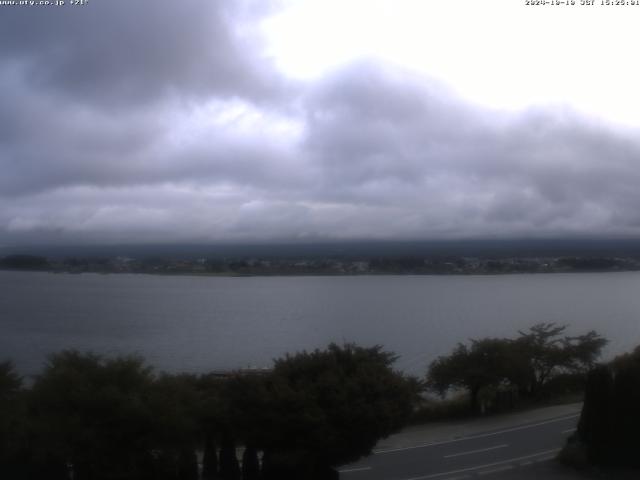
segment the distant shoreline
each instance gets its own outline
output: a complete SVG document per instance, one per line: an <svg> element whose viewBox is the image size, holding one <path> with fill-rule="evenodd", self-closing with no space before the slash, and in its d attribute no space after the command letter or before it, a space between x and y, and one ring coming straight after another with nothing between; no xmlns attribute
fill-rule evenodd
<svg viewBox="0 0 640 480"><path fill-rule="evenodd" d="M640 259L635 257L599 256L521 257L417 256L362 256L356 257L336 256L314 257L303 256L295 257L239 257L219 258L203 257L186 259L169 257L70 257L63 259L55 259L42 256L20 254L0 257L0 269L24 271L49 271L55 273L139 273L157 275L179 275L233 277L264 276L347 276L370 275L489 275L551 273L589 273L631 271L640 271Z"/></svg>
<svg viewBox="0 0 640 480"><path fill-rule="evenodd" d="M523 271L501 272L426 272L422 273L410 272L388 272L334 273L320 272L316 273L308 272L274 273L199 272L163 272L141 271L73 271L26 269L18 269L0 268L0 272L39 273L46 273L56 275L80 275L84 274L99 275L132 275L202 277L235 278L253 278L258 277L262 278L275 277L283 278L290 277L383 277L393 276L440 277L502 276L517 275L571 274L631 273L640 271L640 269L596 270L548 271Z"/></svg>

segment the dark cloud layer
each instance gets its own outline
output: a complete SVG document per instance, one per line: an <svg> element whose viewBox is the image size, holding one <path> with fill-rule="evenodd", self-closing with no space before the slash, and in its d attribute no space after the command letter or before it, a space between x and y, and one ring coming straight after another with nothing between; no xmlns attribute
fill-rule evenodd
<svg viewBox="0 0 640 480"><path fill-rule="evenodd" d="M173 94L191 97L212 94L231 96L240 95L261 96L275 86L266 81L263 62L253 46L254 39L235 28L236 20L247 18L241 2L209 2L200 0L162 1L100 0L85 8L24 8L4 9L0 22L0 53L7 68L16 69L34 88L53 90L67 101L97 103L104 107L114 104L124 107L156 99L160 95Z"/></svg>
<svg viewBox="0 0 640 480"><path fill-rule="evenodd" d="M439 83L374 59L357 61L313 81L295 82L282 76L265 55L257 26L265 11L264 3L187 1L176 2L108 0L79 9L4 9L0 18L0 130L0 243L36 241L76 242L254 240L302 238L437 238L487 236L632 235L640 234L639 131L616 128L558 106L515 112L494 111L465 103Z"/></svg>

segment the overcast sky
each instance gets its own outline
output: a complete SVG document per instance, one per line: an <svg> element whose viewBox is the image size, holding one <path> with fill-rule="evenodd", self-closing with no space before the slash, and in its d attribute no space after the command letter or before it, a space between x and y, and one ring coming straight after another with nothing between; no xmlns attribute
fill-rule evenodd
<svg viewBox="0 0 640 480"><path fill-rule="evenodd" d="M640 236L640 70L637 66L637 48L640 43L640 6L526 6L524 0L309 0L269 2L265 0L90 0L86 6L0 6L0 244L258 241L309 239L423 239L499 237Z"/></svg>

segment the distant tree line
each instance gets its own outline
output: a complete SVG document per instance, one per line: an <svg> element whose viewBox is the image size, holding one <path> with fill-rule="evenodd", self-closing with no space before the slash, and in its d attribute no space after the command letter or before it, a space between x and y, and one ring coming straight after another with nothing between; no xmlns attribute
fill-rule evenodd
<svg viewBox="0 0 640 480"><path fill-rule="evenodd" d="M377 346L371 348L331 344L326 349L289 355L275 361L273 369L262 373L228 375L157 374L139 357L105 358L94 354L65 351L51 356L40 375L27 387L10 362L0 363L0 478L15 480L29 479L68 480L214 480L270 480L339 478L335 467L368 454L379 439L399 430L410 416L418 393L418 382L393 370L394 355Z"/></svg>
<svg viewBox="0 0 640 480"><path fill-rule="evenodd" d="M383 256L375 257L338 255L323 257L280 257L254 258L245 257L213 258L179 258L153 256L136 258L122 257L70 257L59 259L20 254L0 257L0 269L21 270L47 270L57 272L81 273L85 272L110 273L190 274L203 275L259 275L263 276L282 275L342 275L387 274L397 275L468 274L548 273L559 272L598 272L632 270L640 270L640 259L633 257L560 257L556 258L500 257L488 257L476 258L453 256Z"/></svg>
<svg viewBox="0 0 640 480"><path fill-rule="evenodd" d="M0 258L0 268L18 270L47 270L50 266L49 262L45 257L30 255L15 254Z"/></svg>
<svg viewBox="0 0 640 480"><path fill-rule="evenodd" d="M470 401L470 410L475 413L481 410L480 396L484 390L515 392L519 397L538 398L550 392L550 386L561 379L577 384L580 390L588 372L594 365L607 341L594 331L574 337L564 335L567 326L560 326L553 323L541 323L531 327L527 332L519 332L518 338L488 338L472 340L469 345L460 343L449 355L441 356L430 364L426 378L426 384L429 389L443 395L453 389L463 389L468 392Z"/></svg>

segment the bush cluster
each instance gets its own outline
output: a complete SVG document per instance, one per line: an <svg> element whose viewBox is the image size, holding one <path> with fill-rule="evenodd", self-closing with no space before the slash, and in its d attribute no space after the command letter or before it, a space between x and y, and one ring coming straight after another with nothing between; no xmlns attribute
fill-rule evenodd
<svg viewBox="0 0 640 480"><path fill-rule="evenodd" d="M391 366L396 357L378 347L364 348L349 344L341 346L331 344L327 349L289 355L276 361L271 371L256 373L187 375L157 374L139 357L105 358L94 354L65 351L51 356L41 373L27 389L10 362L0 363L0 478L66 480L194 480L198 478L234 480L307 478L312 479L338 478L334 467L368 454L379 439L399 429L410 415L417 392L417 383L394 371Z"/></svg>

